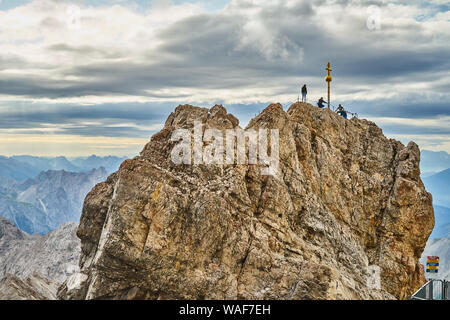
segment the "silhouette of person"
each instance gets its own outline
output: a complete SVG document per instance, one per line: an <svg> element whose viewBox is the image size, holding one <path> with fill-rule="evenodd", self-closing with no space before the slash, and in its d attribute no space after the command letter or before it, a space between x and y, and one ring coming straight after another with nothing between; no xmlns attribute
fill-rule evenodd
<svg viewBox="0 0 450 320"><path fill-rule="evenodd" d="M327 102L322 98L324 97L321 97L318 102L318 104L317 102L319 108L323 108L326 106L322 105Z"/></svg>
<svg viewBox="0 0 450 320"><path fill-rule="evenodd" d="M306 84L304 84L301 90L302 94L302 102L306 102L307 93L307 89Z"/></svg>

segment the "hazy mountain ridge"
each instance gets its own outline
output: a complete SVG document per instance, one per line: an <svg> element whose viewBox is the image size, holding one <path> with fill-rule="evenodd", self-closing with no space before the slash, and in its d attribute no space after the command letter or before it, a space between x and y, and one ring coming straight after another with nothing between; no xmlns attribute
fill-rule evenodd
<svg viewBox="0 0 450 320"><path fill-rule="evenodd" d="M28 179L21 183L11 185L0 193L0 216L6 217L12 221L21 229L31 234L36 233L44 234L51 230L57 229L60 225L66 222L74 222L78 223L84 199L86 195L92 188L96 184L106 179L108 174L104 168L99 168L86 172L68 172L63 170L55 171L53 170L42 172L34 179Z"/></svg>
<svg viewBox="0 0 450 320"><path fill-rule="evenodd" d="M421 150L421 162L420 166L421 170L423 176L428 176L450 168L450 154L444 151L438 151L438 152L427 150Z"/></svg>
<svg viewBox="0 0 450 320"><path fill-rule="evenodd" d="M127 157L123 157L109 156L99 157L95 155L92 155L86 158L85 157L81 157L75 158L70 161L76 166L82 170L86 171L90 170L94 168L104 167L108 173L111 173L117 171L120 165L123 161L127 159Z"/></svg>
<svg viewBox="0 0 450 320"><path fill-rule="evenodd" d="M83 172L102 167L104 167L109 174L117 170L120 165L127 157L108 156L102 157L93 155L88 157L79 157L71 158L70 160L63 156L55 157L41 157L25 155L19 155L15 156L9 157L0 156L0 178L10 179L22 182L27 179L36 177L41 171L56 170L63 170L71 172Z"/></svg>
<svg viewBox="0 0 450 320"><path fill-rule="evenodd" d="M22 229L31 234L38 233L44 234L52 229L48 226L46 214L40 209L29 203L24 203L16 200L12 195L8 194L4 194L0 193L0 216L7 218Z"/></svg>
<svg viewBox="0 0 450 320"><path fill-rule="evenodd" d="M28 178L36 176L41 170L32 166L27 163L21 162L15 159L0 156L0 177L14 180L18 181L22 181Z"/></svg>
<svg viewBox="0 0 450 320"><path fill-rule="evenodd" d="M435 226L431 235L430 234L430 239L445 238L450 238L450 208L445 207L436 205L434 205L435 217Z"/></svg>
<svg viewBox="0 0 450 320"><path fill-rule="evenodd" d="M69 160L65 157L40 157L25 155L18 155L10 157L0 156L0 215L9 219L20 228L30 234L37 233L44 234L59 227L63 223L71 221L78 222L85 195L97 183L104 180L112 172L117 170L126 157L109 156L101 157L93 155L88 157L76 157Z"/></svg>
<svg viewBox="0 0 450 320"><path fill-rule="evenodd" d="M433 202L435 205L439 205L447 207L450 207L450 168L439 172L430 176L422 178L427 189L433 196Z"/></svg>
<svg viewBox="0 0 450 320"><path fill-rule="evenodd" d="M79 172L80 168L72 164L66 157L62 156L52 158L46 157L40 157L23 155L21 156L12 156L11 159L14 159L22 163L25 163L35 168L40 171L55 170L64 170L74 172Z"/></svg>

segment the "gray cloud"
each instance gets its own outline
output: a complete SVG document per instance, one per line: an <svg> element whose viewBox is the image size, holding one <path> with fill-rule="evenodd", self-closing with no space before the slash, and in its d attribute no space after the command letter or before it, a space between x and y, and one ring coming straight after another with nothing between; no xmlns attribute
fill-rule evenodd
<svg viewBox="0 0 450 320"><path fill-rule="evenodd" d="M76 46L72 46L64 43L57 43L59 44L54 44L48 47L48 50L58 52L64 52L73 53L77 55L85 56L88 55L103 59L116 59L123 58L125 54L121 54L119 51L105 48L100 48L89 45Z"/></svg>
<svg viewBox="0 0 450 320"><path fill-rule="evenodd" d="M144 57L133 59L133 53L89 45L73 45L59 42L47 48L49 52L64 52L96 59L87 63L80 63L68 68L61 67L55 73L69 80L72 75L78 77L78 81L55 79L41 76L27 77L5 75L0 84L0 93L5 94L41 98L52 98L119 95L140 96L164 99L188 97L189 93L182 95L151 93L160 89L181 88L200 89L251 88L265 82L270 86L276 82L290 88L291 77L322 77L325 62L332 60L341 81L348 84L344 90L351 92L354 84L369 84L374 86L390 82L394 85L408 77L407 82L444 70L448 70L450 66L450 50L445 42L433 44L419 24L399 27L387 26L385 31L373 32L364 27L366 16L359 16L343 9L337 12L336 17L320 15L319 9L329 4L325 1L320 2L300 1L288 8L284 1L276 1L266 6L249 21L246 11L255 6L249 1L236 1L221 13L202 14L184 19L159 31L156 36L160 45L147 51ZM331 37L323 26L327 25L326 19L334 18L346 26L345 33ZM335 1L343 6L355 5L355 1ZM383 4L379 1L365 2L363 9L373 3ZM445 88L436 87L432 91L445 93ZM403 28L411 28L405 36ZM428 46L421 45L430 42Z"/></svg>
<svg viewBox="0 0 450 320"><path fill-rule="evenodd" d="M426 21L408 21L400 23L390 19L386 11L381 30L373 31L366 28L367 15L365 9L373 3L388 11L384 1L366 1L336 0L333 12L324 13L329 1L297 1L292 5L280 0L264 4L259 11L251 1L237 0L220 12L194 15L161 28L152 34L143 32L139 36L143 49L137 52L125 46L108 47L92 43L72 42L59 37L42 48L49 56L68 55L71 64L52 64L51 60L41 64L34 64L18 52L0 56L0 70L24 68L24 72L2 73L0 80L0 94L35 99L35 103L22 106L9 101L10 111L6 112L0 107L0 127L4 129L34 128L41 129L50 123L62 128L57 133L88 135L143 137L148 136L147 127L162 122L178 103L207 104L196 96L196 91L212 92L209 99L221 102L245 123L272 101L258 97L256 92L265 92L276 97L281 95L296 98L299 82L307 82L311 90L310 101L325 93L323 80L325 64L330 60L333 65L333 92L346 107L364 117L396 117L408 119L433 118L450 114L450 51L448 34L430 28ZM143 97L159 100L161 103L104 103L88 107L67 103L42 107L38 99L82 98L87 96L103 97L120 96L138 100ZM385 130L394 134L449 134L444 128L420 128L406 124L400 125L384 125ZM242 103L226 103L228 92L249 92ZM428 18L449 8L429 4L423 11ZM40 21L47 31L62 27L61 21L46 19ZM27 74L29 68L39 69L44 72ZM413 7L415 1L404 5L405 11ZM98 121L97 125L84 124L90 121ZM127 121L135 125L120 126ZM104 37L117 36L113 32ZM424 4L416 1L418 7Z"/></svg>
<svg viewBox="0 0 450 320"><path fill-rule="evenodd" d="M33 134L42 133L41 129L48 128L50 133L57 134L73 134L87 136L130 137L142 137L146 138L157 130L157 125L163 123L169 114L171 109L176 106L168 103L135 103L105 104L90 106L69 105L65 104L59 105L36 105L32 107L18 103L10 102L9 107L4 107L0 106L0 127L2 130L15 129L28 129L27 134ZM55 128L54 133L50 130Z"/></svg>

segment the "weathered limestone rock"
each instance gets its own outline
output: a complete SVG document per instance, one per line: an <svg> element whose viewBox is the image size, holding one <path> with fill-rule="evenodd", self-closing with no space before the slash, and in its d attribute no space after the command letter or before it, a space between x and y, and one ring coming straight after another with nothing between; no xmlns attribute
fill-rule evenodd
<svg viewBox="0 0 450 320"><path fill-rule="evenodd" d="M10 274L0 280L0 300L55 300L58 287L58 283L55 282L44 277L41 273L36 272L29 275L26 279L22 280L14 275Z"/></svg>
<svg viewBox="0 0 450 320"><path fill-rule="evenodd" d="M30 235L20 230L11 222L4 218L0 217L0 280L10 274L22 279L26 278L34 273L39 273L44 277L55 282L62 283L69 275L78 271L78 263L80 255L80 240L76 237L77 224L73 223L66 223L45 235Z"/></svg>
<svg viewBox="0 0 450 320"><path fill-rule="evenodd" d="M232 129L238 127L238 120L221 106L214 106L211 110L186 105L177 107L167 120L164 128L152 137L139 156L122 164L119 170L102 183L95 186L86 198L78 234L82 241L81 274L74 275L59 289L59 297L68 299L404 299L425 282L419 259L434 225L434 219L431 196L424 188L419 172L420 150L413 141L406 147L398 141L387 139L375 124L366 120L347 120L327 109L322 110L305 103L295 103L286 113L280 104L271 105L249 123L248 128L279 129L279 176L261 176L258 165L174 165L169 154L176 143L169 140L176 128L192 129L195 121L201 121L204 128ZM378 266L381 271L381 290L368 286L368 266Z"/></svg>

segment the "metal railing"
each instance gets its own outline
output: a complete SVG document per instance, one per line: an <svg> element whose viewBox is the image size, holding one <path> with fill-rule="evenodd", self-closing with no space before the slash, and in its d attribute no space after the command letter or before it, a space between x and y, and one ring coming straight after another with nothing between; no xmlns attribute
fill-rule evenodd
<svg viewBox="0 0 450 320"><path fill-rule="evenodd" d="M411 296L410 300L450 300L450 281L434 279L431 279L415 293Z"/></svg>

